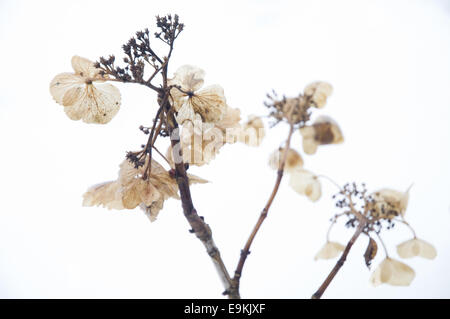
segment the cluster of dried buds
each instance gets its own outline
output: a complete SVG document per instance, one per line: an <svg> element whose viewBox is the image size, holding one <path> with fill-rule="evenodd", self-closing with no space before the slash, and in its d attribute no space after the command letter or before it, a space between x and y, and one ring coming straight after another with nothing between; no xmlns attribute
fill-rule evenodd
<svg viewBox="0 0 450 319"><path fill-rule="evenodd" d="M369 268L378 251L377 241L383 245L385 257L372 274L369 281L375 286L385 283L396 286L408 286L415 277L415 271L404 263L390 257L381 236L381 231L391 229L398 223L405 225L412 231L413 238L397 245L397 252L400 257L405 259L418 256L428 259L435 259L436 251L432 245L417 237L413 229L405 219L405 214L408 204L410 187L404 192L386 188L381 189L369 194L364 184L358 187L355 183L344 185L337 194L332 197L336 200L336 205L341 211L332 218L327 237L326 243L317 254L315 259L331 259L340 255L347 248L340 243L330 240L330 231L340 217L347 216L346 226L358 229L356 234L362 233L369 237L369 243L364 254L365 262ZM349 242L350 246L356 241L357 235Z"/></svg>

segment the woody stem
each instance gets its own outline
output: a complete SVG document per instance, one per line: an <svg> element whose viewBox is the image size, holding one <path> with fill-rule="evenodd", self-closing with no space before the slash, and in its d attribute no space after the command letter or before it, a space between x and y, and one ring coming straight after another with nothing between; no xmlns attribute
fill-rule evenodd
<svg viewBox="0 0 450 319"><path fill-rule="evenodd" d="M271 194L256 223L244 247L241 251L240 257L233 279L233 291L239 292L239 288L240 280L242 272L246 259L250 252L250 248L255 237L268 214L270 208L277 194L283 175L288 152L290 145L291 138L293 133L294 127L292 123L290 123L290 127L283 154L282 155L280 164L277 172L277 176L275 184Z"/></svg>
<svg viewBox="0 0 450 319"><path fill-rule="evenodd" d="M182 160L180 161L175 161L175 177L179 189L182 205L184 215L193 230L191 230L202 243L205 247L207 252L211 259L219 275L225 289L224 295L230 293L232 280L221 257L220 252L213 240L212 236L212 232L208 224L205 223L203 217L200 217L194 207L190 191L189 183L189 179L187 175L185 166ZM169 112L171 106L167 99L164 99L164 106L167 116L168 129L170 135L173 154L173 158L179 158L175 152L178 149L180 141L180 137L178 125L172 112ZM239 293L233 295L234 298L240 298Z"/></svg>
<svg viewBox="0 0 450 319"><path fill-rule="evenodd" d="M365 226L365 223L360 223L357 228L354 234L348 243L339 259L325 280L316 292L312 295L311 299L320 299L323 294L340 269L344 264L346 260L348 254L351 248L356 241L359 236L362 232Z"/></svg>

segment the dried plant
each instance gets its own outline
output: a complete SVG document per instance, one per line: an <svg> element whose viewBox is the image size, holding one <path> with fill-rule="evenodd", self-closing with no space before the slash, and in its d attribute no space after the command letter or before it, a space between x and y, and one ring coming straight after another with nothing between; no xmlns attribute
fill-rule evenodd
<svg viewBox="0 0 450 319"><path fill-rule="evenodd" d="M299 132L303 139L303 151L307 154L314 154L321 145L338 144L344 141L343 133L337 123L329 117L321 115L311 122L311 114L325 106L332 92L332 86L325 82L314 82L307 86L302 93L294 97L280 96L275 92L268 94L266 104L271 126L287 124L288 134L283 144L270 155L269 166L277 171L274 187L262 211L241 252L234 274L230 275L214 242L211 228L196 211L189 187L197 183L208 183L205 179L186 173L191 165L200 166L210 163L225 144L243 143L255 147L259 145L266 134L262 117L252 116L245 122L241 122L240 110L228 106L222 86L216 85L204 86L205 71L189 64L179 67L173 76L169 78L169 64L176 40L185 27L176 14L156 18L156 31L152 35L148 29L138 32L122 47L124 54L123 63L117 63L115 56L102 57L96 62L77 56L72 57L73 73L61 73L51 81L50 91L56 102L62 105L69 118L89 123L106 124L118 113L121 103L120 91L109 82L135 83L143 85L156 92L155 115L149 126L140 125L139 130L148 137L140 150L128 151L120 165L118 179L93 186L84 194L83 206L103 206L109 209L133 209L140 207L153 223L156 219L166 200L172 198L180 200L184 214L191 227L191 231L203 243L223 282L224 294L231 298L240 298L240 279L252 244L263 223L278 192L285 172L289 175L289 184L293 190L314 202L322 197L321 178L330 181L338 187L339 192L333 196L340 211L332 218L325 245L317 255L315 259L328 259L340 256L336 265L312 298L320 298L343 264L353 244L362 233L370 239L364 257L368 268L378 251L377 242L382 244L387 257L374 272L370 280L374 284L408 285L414 277L414 271L409 266L390 258L380 235L381 231L393 228L396 223L402 223L412 230L413 238L397 246L398 254L404 258L419 256L431 259L437 255L433 246L418 238L404 218L409 196L409 189L404 193L385 188L368 195L365 185L347 184L341 187L327 177L315 174L304 168L304 162L299 152L291 148L291 139L294 133ZM346 246L330 240L330 230L340 217L348 217L346 225L355 229L355 233ZM157 147L158 138L170 138L170 146L164 154ZM162 41L166 46L166 52L161 53L154 50L154 41ZM155 160L153 151L158 153L167 165L167 169Z"/></svg>

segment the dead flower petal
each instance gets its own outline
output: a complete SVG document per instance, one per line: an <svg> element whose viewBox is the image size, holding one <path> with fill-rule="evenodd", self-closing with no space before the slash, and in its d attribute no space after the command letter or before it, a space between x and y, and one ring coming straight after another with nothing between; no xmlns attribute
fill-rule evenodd
<svg viewBox="0 0 450 319"><path fill-rule="evenodd" d="M323 259L332 259L338 256L345 248L342 244L335 242L328 241L321 249L317 254L314 259L314 260Z"/></svg>
<svg viewBox="0 0 450 319"><path fill-rule="evenodd" d="M183 90L193 92L199 90L203 86L205 74L204 70L194 66L190 65L184 65L179 67L175 73L173 78L169 80L169 85L177 85L181 86Z"/></svg>
<svg viewBox="0 0 450 319"><path fill-rule="evenodd" d="M321 116L316 119L312 125L300 128L300 132L303 138L303 148L306 154L313 154L316 152L318 145L337 144L342 143L344 140L343 135L337 123L331 118L327 116Z"/></svg>
<svg viewBox="0 0 450 319"><path fill-rule="evenodd" d="M118 191L121 185L116 181L111 181L92 186L88 190L83 196L83 206L102 206L109 209L117 209L119 210L124 208L120 196L118 196Z"/></svg>
<svg viewBox="0 0 450 319"><path fill-rule="evenodd" d="M377 286L384 283L395 286L407 286L411 283L415 276L415 273L413 269L407 265L401 262L391 258L386 258L381 263L375 270L370 277L370 281L372 285Z"/></svg>
<svg viewBox="0 0 450 319"><path fill-rule="evenodd" d="M417 238L412 239L404 242L398 245L397 248L398 255L402 258L410 258L418 256L428 259L434 259L437 254L436 250L432 245L425 241Z"/></svg>
<svg viewBox="0 0 450 319"><path fill-rule="evenodd" d="M305 87L304 91L304 95L310 97L315 107L320 108L324 107L327 101L327 99L332 93L332 87L329 83L325 82L317 81L319 82L314 82Z"/></svg>
<svg viewBox="0 0 450 319"><path fill-rule="evenodd" d="M321 185L316 175L306 170L301 168L299 168L292 170L290 178L289 185L298 193L307 196L310 200L314 202L321 198Z"/></svg>
<svg viewBox="0 0 450 319"><path fill-rule="evenodd" d="M116 115L120 107L120 93L118 89L112 85L107 83L95 85L75 86L67 90L64 96L62 105L64 105L66 114L73 120L78 120L82 119L85 123L93 123L106 124Z"/></svg>
<svg viewBox="0 0 450 319"><path fill-rule="evenodd" d="M379 190L375 192L371 195L374 200L373 207L376 213L383 218L390 219L400 215L404 216L408 205L409 197L409 192L412 185L404 192L399 191L388 188L384 188Z"/></svg>
<svg viewBox="0 0 450 319"><path fill-rule="evenodd" d="M75 55L72 59L72 63L75 73L61 73L54 77L50 84L50 92L56 102L64 106L65 113L73 120L82 120L87 123L93 123L104 124L109 122L117 113L120 107L121 101L120 93L118 89L110 84L104 83L107 78L99 75L100 70L95 68L93 63L87 59Z"/></svg>
<svg viewBox="0 0 450 319"><path fill-rule="evenodd" d="M290 148L288 151L285 165L284 169L288 172L290 172L295 169L297 168L301 168L303 165L303 160L302 158L298 152ZM284 148L280 148L275 151L270 155L269 160L269 165L272 169L277 170L279 169L280 163L281 160L285 149Z"/></svg>

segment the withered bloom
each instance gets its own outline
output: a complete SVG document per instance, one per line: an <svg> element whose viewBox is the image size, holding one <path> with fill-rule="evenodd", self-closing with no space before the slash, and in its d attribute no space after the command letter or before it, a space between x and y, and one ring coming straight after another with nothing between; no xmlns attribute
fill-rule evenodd
<svg viewBox="0 0 450 319"><path fill-rule="evenodd" d="M100 69L95 68L93 62L75 55L72 59L72 67L76 73L61 73L54 77L50 84L50 92L56 102L64 106L64 110L70 119L75 120L82 120L87 123L93 123L106 124L116 115L120 107L121 99L119 90L114 86L108 83L103 83L109 79L100 73Z"/></svg>
<svg viewBox="0 0 450 319"><path fill-rule="evenodd" d="M321 190L321 185L319 180L317 176L312 173L311 172L301 168L296 168L291 173L289 184L297 193L307 196L310 200L314 202L320 199L322 193Z"/></svg>
<svg viewBox="0 0 450 319"><path fill-rule="evenodd" d="M409 194L410 186L406 192L402 192L395 190L387 188L381 189L373 193L372 194L373 202L369 204L370 207L374 216L380 218L391 219L397 216L404 216L408 204L409 198Z"/></svg>
<svg viewBox="0 0 450 319"><path fill-rule="evenodd" d="M407 286L411 283L415 276L415 273L413 269L407 265L401 262L391 258L387 257L381 263L375 270L372 274L370 280L373 286L377 286L384 283L395 286Z"/></svg>
<svg viewBox="0 0 450 319"><path fill-rule="evenodd" d="M314 260L323 259L332 259L338 256L345 248L346 247L341 244L336 242L328 241L326 243L316 255L314 259Z"/></svg>
<svg viewBox="0 0 450 319"><path fill-rule="evenodd" d="M397 248L398 255L402 258L411 258L417 256L428 259L434 259L437 254L436 250L432 245L425 241L417 238L412 239L404 242L398 245Z"/></svg>
<svg viewBox="0 0 450 319"><path fill-rule="evenodd" d="M319 116L314 122L311 126L305 126L300 128L300 132L303 138L303 148L306 154L312 154L316 153L318 145L337 144L342 143L344 140L343 135L338 125L334 120L327 116Z"/></svg>
<svg viewBox="0 0 450 319"><path fill-rule="evenodd" d="M284 169L288 172L292 172L294 170L303 166L303 160L299 153L296 151L290 148L287 153L287 155ZM281 159L285 150L284 148L280 148L275 151L270 155L269 160L269 165L272 169L276 170L279 169Z"/></svg>
<svg viewBox="0 0 450 319"><path fill-rule="evenodd" d="M213 85L200 89L203 85L205 72L201 69L190 65L183 65L175 73L173 78L168 81L169 85L178 86L170 89L171 98L171 102L177 113L176 120L182 126L187 120L194 121L195 114L199 114L204 122L219 122L223 117L227 109L226 101L222 87L218 85Z"/></svg>
<svg viewBox="0 0 450 319"><path fill-rule="evenodd" d="M171 197L179 200L177 183L165 168L153 159L151 163L151 171L150 175L147 179L143 179L144 172L146 165L141 166L137 168L130 161L126 160L120 164L119 176L117 180L93 186L83 195L83 206L103 206L109 209L133 209L140 206L153 222L162 208L164 201ZM207 181L196 176L188 174L189 183L206 183Z"/></svg>

